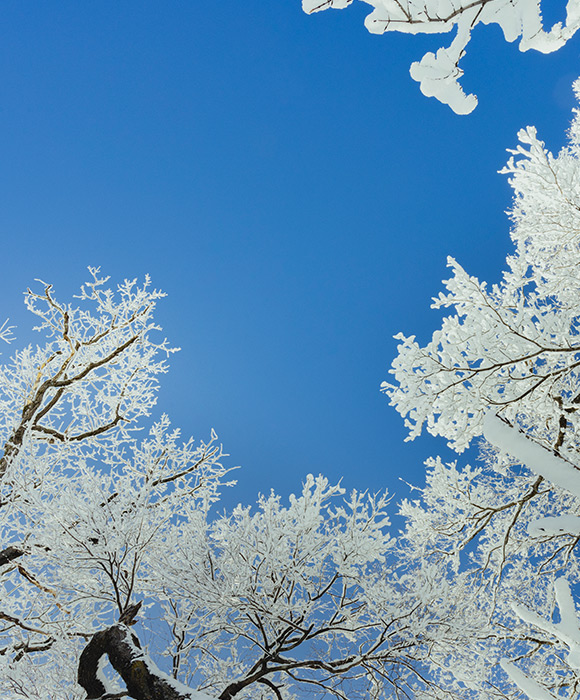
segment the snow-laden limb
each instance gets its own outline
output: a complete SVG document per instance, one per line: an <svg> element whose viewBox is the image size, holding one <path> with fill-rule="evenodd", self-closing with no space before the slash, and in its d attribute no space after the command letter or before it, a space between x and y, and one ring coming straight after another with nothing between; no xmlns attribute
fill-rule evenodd
<svg viewBox="0 0 580 700"><path fill-rule="evenodd" d="M532 700L556 700L555 696L550 693L542 686L533 679L526 675L511 662L504 658L500 663L501 667L518 687L523 692Z"/></svg>
<svg viewBox="0 0 580 700"><path fill-rule="evenodd" d="M569 647L568 664L575 669L580 670L580 633L579 622L570 587L566 579L563 577L554 582L554 590L560 614L560 621L557 626L559 638Z"/></svg>
<svg viewBox="0 0 580 700"><path fill-rule="evenodd" d="M450 106L452 110L458 114L470 114L477 105L477 98L474 94L466 95L458 80L464 74L458 65L471 35L471 30L479 11L479 7L472 7L464 12L463 20L458 24L457 35L448 48L440 48L435 54L431 52L426 53L421 60L412 64L410 70L411 77L418 82L422 93L428 97L434 97L441 102Z"/></svg>
<svg viewBox="0 0 580 700"><path fill-rule="evenodd" d="M577 466L533 441L520 430L509 425L491 412L487 412L483 422L483 435L487 441L505 452L537 474L580 498L580 470Z"/></svg>
<svg viewBox="0 0 580 700"><path fill-rule="evenodd" d="M479 24L496 24L501 27L506 41L513 42L520 36L520 51L532 49L545 53L556 51L564 45L580 27L580 1L568 0L566 8L566 22L556 23L548 32L543 27L540 0L363 0L374 9L365 20L365 25L369 32L379 34L395 31L413 34L449 33L456 27L456 36L449 47L439 49L435 54L430 52L411 66L411 76L420 83L421 91L426 95L435 97L459 114L468 114L477 106L477 98L473 95L466 95L458 82L463 73L458 64L465 53L473 29ZM330 8L345 9L353 0L302 0L302 8L309 14Z"/></svg>
<svg viewBox="0 0 580 700"><path fill-rule="evenodd" d="M394 383L383 382L382 388L398 411L404 416L412 439L420 434L424 425L431 434L445 437L453 448L462 452L483 430L483 416L489 408L525 431L534 440L561 453L574 451L580 426L580 294L580 250L577 233L580 228L580 119L577 112L569 133L569 144L556 156L549 153L531 126L519 132L520 143L502 172L508 173L515 195L512 213L514 253L507 258L507 268L500 283L492 286L467 273L452 257L447 260L453 275L444 282L446 291L433 300L433 308L452 310L424 347L411 335L397 334L400 344L390 372L394 377Z"/></svg>
<svg viewBox="0 0 580 700"><path fill-rule="evenodd" d="M580 632L577 614L568 582L562 577L555 582L554 587L557 605L559 610L560 622L555 623L546 619L522 605L513 605L514 610L523 621L536 628L556 638L568 648L567 662L570 667L576 670L580 670ZM525 674L511 662L505 659L500 663L503 669L517 686L532 700L552 700L555 696L536 681Z"/></svg>
<svg viewBox="0 0 580 700"><path fill-rule="evenodd" d="M550 516L537 519L529 524L527 530L532 537L538 537L544 535L549 536L567 534L580 537L580 517L572 515L563 515L561 516Z"/></svg>

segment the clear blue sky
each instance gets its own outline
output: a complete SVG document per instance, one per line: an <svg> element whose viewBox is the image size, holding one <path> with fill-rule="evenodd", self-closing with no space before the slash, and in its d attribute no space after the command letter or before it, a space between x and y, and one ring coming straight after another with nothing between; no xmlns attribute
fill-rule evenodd
<svg viewBox="0 0 580 700"><path fill-rule="evenodd" d="M361 24L369 6L357 1L350 9L305 16L298 0L223 0L219 2L130 0L36 2L4 0L0 46L0 229L3 265L0 280L2 313L18 325L17 336L31 339L20 293L37 277L54 283L58 294L68 298L85 278L86 265L98 265L115 280L148 274L169 294L158 315L171 342L182 347L162 385L159 405L185 433L204 438L214 426L239 471L240 488L227 499L247 501L273 487L285 494L298 488L306 472L323 473L352 487L375 490L386 486L405 496L399 476L421 484L423 458L444 448L432 439L403 445L403 423L379 391L396 349L392 336L400 329L426 340L439 321L429 304L446 274L446 255L453 255L474 275L497 280L509 245L506 211L512 197L504 176L498 175L519 128L533 123L552 150L561 148L573 105L570 83L580 72L580 36L555 55L521 54L515 45L504 42L498 27L478 27L463 63L465 88L479 95L480 105L472 115L462 118L420 92L408 73L409 64L451 37L370 36Z"/></svg>

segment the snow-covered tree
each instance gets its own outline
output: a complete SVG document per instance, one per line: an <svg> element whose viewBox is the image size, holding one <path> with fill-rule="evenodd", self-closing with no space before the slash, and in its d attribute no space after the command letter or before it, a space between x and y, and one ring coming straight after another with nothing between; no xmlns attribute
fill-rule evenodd
<svg viewBox="0 0 580 700"><path fill-rule="evenodd" d="M550 155L530 127L520 133L521 143L506 167L516 193L512 233L515 249L501 283L489 287L468 275L452 260L453 276L434 307L455 309L425 347L402 335L392 383L383 387L416 436L424 426L460 451L485 435L481 465L468 468L431 459L421 499L400 505L407 529L397 541L388 533L387 494L349 494L321 477L307 477L301 492L286 503L274 493L261 496L255 508L239 506L230 513L215 514L220 489L230 482L216 434L203 443L182 438L164 415L150 426L159 375L167 370L164 357L172 351L153 320L154 305L163 295L146 283L125 282L112 292L96 269L73 305L59 302L49 285L26 295L27 306L38 318L44 344L19 350L0 369L0 585L0 695L8 699L130 698L164 700L295 700L303 696L377 700L388 695L445 699L518 697L519 687L535 700L578 695L580 634L573 601L579 589L580 495L579 421L580 313L580 116L570 128L570 144L557 156ZM1 338L12 340L5 324Z"/></svg>
<svg viewBox="0 0 580 700"><path fill-rule="evenodd" d="M464 72L458 67L474 28L479 24L496 24L501 27L506 41L512 42L521 37L519 47L521 51L532 49L545 53L556 51L564 45L580 27L580 1L568 0L566 7L566 21L557 23L547 32L543 26L541 11L541 0L363 0L374 8L364 24L370 33L379 34L395 31L411 34L449 33L456 28L455 38L447 48L441 48L435 53L427 52L420 61L412 63L410 71L412 78L419 82L421 91L427 96L432 96L451 107L458 114L468 114L477 106L477 97L472 94L466 95L458 81ZM342 9L351 4L353 0L302 0L303 10L309 14L331 8Z"/></svg>
<svg viewBox="0 0 580 700"><path fill-rule="evenodd" d="M388 534L387 494L345 493L321 477L306 477L302 491L285 503L273 493L261 497L255 509L241 506L219 516L214 512L220 488L229 483L221 447L214 432L206 442L183 440L165 415L150 425L159 375L166 371L165 356L172 351L153 320L154 305L163 295L146 282L126 281L113 292L97 270L91 270L92 278L71 305L58 301L50 285L26 294L27 307L37 316L44 343L19 350L0 369L0 586L0 695L7 700L72 700L132 697L136 700L256 700L294 700L302 696L370 699L421 693L434 698L459 697L461 688L446 671L452 646L481 644L482 625L474 625L473 597L467 589L452 592L434 568L398 557L398 543ZM5 325L3 340L12 340Z"/></svg>
<svg viewBox="0 0 580 700"><path fill-rule="evenodd" d="M444 283L448 291L434 300L433 308L452 308L456 313L447 317L424 348L413 338L398 334L401 343L392 371L397 384L382 384L396 409L406 418L411 438L419 435L424 425L431 434L444 436L459 452L468 446L473 437L482 434L484 414L490 409L540 442L564 456L577 450L580 351L579 328L580 249L578 235L580 228L580 120L577 115L570 129L570 142L557 157L547 151L531 126L519 132L520 143L502 172L509 174L515 194L512 236L515 249L501 283L490 286L465 272L455 260L449 259L452 277ZM575 84L576 93L580 96L580 83Z"/></svg>
<svg viewBox="0 0 580 700"><path fill-rule="evenodd" d="M431 433L445 438L460 453L476 439L480 439L480 465L463 467L437 459L428 461L427 482L418 500L404 502L400 509L407 520L406 539L410 559L421 557L450 581L476 590L490 636L482 652L489 670L486 675L489 688L505 688L512 681L533 700L577 696L580 685L580 631L574 603L580 592L580 416L580 114L577 110L569 132L569 144L556 156L550 154L530 126L519 133L520 144L504 169L515 192L512 235L514 246L501 282L490 286L469 275L451 258L452 277L445 284L448 292L435 299L432 307L453 309L426 346L400 333L399 352L391 370L396 382L382 385L395 407L405 418L412 440L425 428ZM465 664L456 666L470 680L474 675ZM580 98L580 83L575 84L576 95Z"/></svg>

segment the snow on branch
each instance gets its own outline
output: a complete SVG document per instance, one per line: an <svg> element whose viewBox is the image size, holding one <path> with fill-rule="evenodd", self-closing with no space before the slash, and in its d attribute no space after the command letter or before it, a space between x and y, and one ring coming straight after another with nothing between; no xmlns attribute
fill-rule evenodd
<svg viewBox="0 0 580 700"><path fill-rule="evenodd" d="M457 27L456 36L448 48L441 48L435 53L427 52L420 61L412 63L410 71L412 78L419 82L421 91L427 96L433 96L459 114L471 113L478 103L474 94L466 95L458 81L463 74L458 61L463 57L473 29L478 24L498 24L503 31L506 41L513 42L520 36L520 51L532 49L545 53L556 51L570 39L580 26L580 4L578 0L569 0L566 7L566 23L557 23L548 31L544 31L539 0L364 0L375 9L365 19L365 27L373 34L381 34L392 31L414 34L448 33ZM302 0L302 7L308 15L328 8L345 9L353 0Z"/></svg>
<svg viewBox="0 0 580 700"><path fill-rule="evenodd" d="M566 534L572 535L577 537L580 536L580 517L567 514L559 516L550 516L539 518L529 524L527 530L529 535L533 537L543 536L550 536Z"/></svg>
<svg viewBox="0 0 580 700"><path fill-rule="evenodd" d="M10 426L11 434L5 442L0 462L0 480L33 435L45 443L87 443L109 438L115 434L127 435L136 419L148 414L156 402L157 376L167 371L166 363L157 357L161 354L167 356L176 350L169 347L166 340L155 341L154 337L160 329L152 318L156 302L164 296L162 292L152 289L148 277L140 287L135 280L127 280L114 291L105 286L108 278L100 278L98 268L88 268L92 279L83 286L77 298L81 303L77 306L58 301L50 284L42 283L43 289L39 292L28 290L25 296L26 307L41 320L35 330L43 332L49 342L45 346L17 352L10 366L0 369L4 387L10 387L9 391L0 394L3 409L0 413L0 434L4 425ZM21 395L27 397L14 416L15 382ZM0 338L11 330L3 324L0 328Z"/></svg>
<svg viewBox="0 0 580 700"><path fill-rule="evenodd" d="M577 615L569 585L565 578L560 578L554 584L555 595L561 621L557 623L546 620L536 613L521 605L512 605L514 610L522 620L556 638L564 644L569 650L567 658L568 665L576 670L580 669L580 633ZM500 662L503 669L517 686L532 700L553 700L554 696L543 687L525 674L511 662L505 659Z"/></svg>
<svg viewBox="0 0 580 700"><path fill-rule="evenodd" d="M523 692L532 700L555 700L555 696L548 691L534 680L525 674L510 661L503 659L500 663L501 667L518 687Z"/></svg>
<svg viewBox="0 0 580 700"><path fill-rule="evenodd" d="M523 464L536 473L580 498L580 470L570 462L533 441L516 428L510 426L504 421L489 411L484 417L483 432L485 439Z"/></svg>
<svg viewBox="0 0 580 700"><path fill-rule="evenodd" d="M8 322L6 319L0 326L0 340L1 340L7 343L11 343L14 339L13 332L14 326L8 326Z"/></svg>

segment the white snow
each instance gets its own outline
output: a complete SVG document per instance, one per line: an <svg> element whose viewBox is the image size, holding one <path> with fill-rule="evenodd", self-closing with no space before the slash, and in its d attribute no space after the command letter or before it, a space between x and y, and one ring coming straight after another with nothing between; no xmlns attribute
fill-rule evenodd
<svg viewBox="0 0 580 700"><path fill-rule="evenodd" d="M538 519L528 525L528 532L531 536L552 535L568 534L573 535L580 535L580 517L571 515L564 515L560 516L549 516Z"/></svg>
<svg viewBox="0 0 580 700"><path fill-rule="evenodd" d="M511 662L506 659L502 659L500 663L501 667L510 677L513 682L532 700L555 700L555 697L535 681L527 676Z"/></svg>
<svg viewBox="0 0 580 700"><path fill-rule="evenodd" d="M95 675L97 678L103 685L105 689L105 694L115 694L121 691L120 687L110 681L107 677L104 672L104 668L108 665L108 658L106 654L103 654L99 659Z"/></svg>
<svg viewBox="0 0 580 700"><path fill-rule="evenodd" d="M430 52L411 66L411 76L420 83L421 91L428 96L433 96L453 109L457 113L466 114L472 111L477 103L476 95L466 95L458 82L464 72L458 67L471 37L471 32L477 24L496 24L500 26L507 41L512 42L521 36L520 51L532 49L545 53L556 51L568 41L580 27L580 0L569 0L567 6L567 16L565 24L557 23L548 31L544 30L539 0L486 0L485 4L469 0L428 0L400 2L396 0L364 0L374 8L365 20L365 26L372 34L382 34L394 31L412 34L424 34L447 33L457 27L457 34L450 47L439 49L435 54ZM302 0L302 8L309 14L332 8L343 9L351 4L353 0Z"/></svg>
<svg viewBox="0 0 580 700"><path fill-rule="evenodd" d="M556 623L546 620L536 613L521 605L513 604L513 609L524 622L536 627L557 638L568 647L567 664L576 670L580 669L580 632L577 615L570 588L566 579L562 577L554 583L554 589L560 616L560 622Z"/></svg>
<svg viewBox="0 0 580 700"><path fill-rule="evenodd" d="M571 463L556 455L527 437L517 429L509 426L492 412L487 412L484 418L483 425L484 438L489 442L516 459L537 474L545 478L551 482L567 490L574 495L580 498L580 470Z"/></svg>

